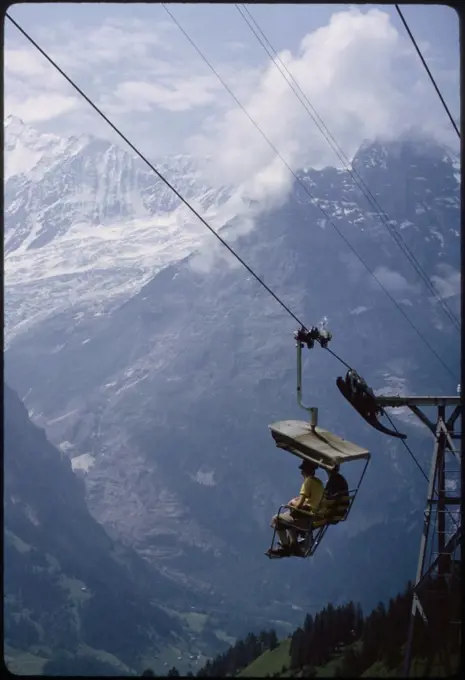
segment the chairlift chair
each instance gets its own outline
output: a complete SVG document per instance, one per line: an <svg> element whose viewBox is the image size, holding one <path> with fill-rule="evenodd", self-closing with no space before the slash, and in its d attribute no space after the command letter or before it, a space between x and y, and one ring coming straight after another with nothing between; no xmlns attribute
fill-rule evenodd
<svg viewBox="0 0 465 680"><path fill-rule="evenodd" d="M297 398L299 406L310 414L310 421L290 420L279 421L269 425L276 446L304 460L309 461L326 470L332 470L344 464L358 460L366 461L356 488L348 492L348 505L344 516L336 518L338 522L347 519L369 463L370 455L368 450L350 442L318 426L318 408L305 406L302 401L302 347L306 339L302 330L295 334L297 341ZM306 516L313 520L309 530L305 530L286 522L286 527L295 528L299 537L300 557L312 557L331 523L331 518L325 518L323 513L318 514L318 509L313 513L300 509L292 508L288 505L281 505L278 512L270 548L267 554L270 559L282 559L281 555L271 554L274 548L279 517L284 509L291 509L296 518Z"/></svg>

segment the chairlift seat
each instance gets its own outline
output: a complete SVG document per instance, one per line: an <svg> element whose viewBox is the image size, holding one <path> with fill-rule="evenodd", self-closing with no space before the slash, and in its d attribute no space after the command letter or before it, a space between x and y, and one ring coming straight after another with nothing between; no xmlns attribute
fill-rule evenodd
<svg viewBox="0 0 465 680"><path fill-rule="evenodd" d="M297 536L303 537L301 557L313 556L329 525L347 519L370 460L369 451L317 426L318 420L318 408L308 407L302 403L302 359L301 354L304 341L310 349L318 339L322 347L326 347L331 335L322 335L316 327L308 331L303 327L295 336L297 352L297 398L299 406L311 415L311 421L289 420L279 421L269 425L276 446L302 459L330 471L347 462L365 459L365 464L356 489L345 493L344 499L349 501L348 507L340 514L325 517L317 508L313 513L313 520L307 532L295 524L293 528L298 531ZM270 548L266 554L271 558L285 556L274 553L274 545L280 514L284 506L280 506L278 512ZM298 512L305 512L302 510L293 508Z"/></svg>
<svg viewBox="0 0 465 680"><path fill-rule="evenodd" d="M327 469L332 469L338 465L361 459L370 459L369 451L332 433L317 426L313 428L309 422L296 420L286 420L273 423L269 427L274 440L277 446L295 455L304 460L308 460Z"/></svg>
<svg viewBox="0 0 465 680"><path fill-rule="evenodd" d="M315 509L311 529L303 530L295 524L294 528L297 532L298 536L303 537L301 557L313 557L329 526L347 519L370 459L370 454L368 450L358 446L326 430L305 421L291 420L274 422L269 427L277 447L289 452L303 460L308 460L327 470L332 470L337 466L349 462L360 460L365 460L365 465L356 489L344 494L350 501L346 510L341 516L331 517L331 511L332 500L326 501L326 509L320 508ZM270 558L281 558L281 555L272 555L277 530L275 526L270 548L267 554ZM293 509L296 513L309 514L302 510ZM278 512L278 519L283 508L288 506L281 506Z"/></svg>
<svg viewBox="0 0 465 680"><path fill-rule="evenodd" d="M322 525L317 527L310 526L308 529L303 529L297 525L287 523L287 527L295 528L298 539L298 544L302 552L298 556L302 558L312 557L321 541L329 525L327 522ZM281 559L284 557L277 554L273 554L274 543L277 529L275 527L271 544L270 549L266 554L270 559ZM294 512L307 515L308 513L304 511L294 509ZM281 506L278 512L278 519L282 509L290 507L286 505L287 506ZM297 555L288 555L292 557Z"/></svg>

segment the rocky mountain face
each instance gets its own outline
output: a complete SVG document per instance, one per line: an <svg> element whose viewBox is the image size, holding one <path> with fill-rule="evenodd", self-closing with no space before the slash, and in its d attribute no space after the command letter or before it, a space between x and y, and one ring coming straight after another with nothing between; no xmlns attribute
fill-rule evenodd
<svg viewBox="0 0 465 680"><path fill-rule="evenodd" d="M221 254L212 235L202 236L201 228L127 152L97 140L80 141L73 157L69 140L62 142L52 159L9 177L6 187L6 374L25 402L31 416L71 461L76 474L85 480L89 510L113 536L132 546L162 573L204 597L213 596L223 612L249 618L244 633L263 621L296 623L303 602L356 599L368 607L397 590L414 573L426 486L402 444L369 429L340 397L334 379L346 369L319 346L305 354L304 400L320 407L320 425L370 449L374 455L349 522L332 529L313 561L268 562L263 555L271 538L269 520L281 503L294 496L300 483L294 459L274 447L267 425L276 420L302 416L295 403L295 352L292 334L297 325L243 268ZM326 318L334 337L330 348L356 368L375 390L399 393L454 393L459 379L459 335L344 169L302 170L299 178L397 303L396 307L298 182L282 207L254 216L254 229L237 195L230 188L208 189L189 159L177 159L173 182L186 197L194 197L226 239L307 326ZM459 315L459 182L457 156L433 144L404 140L394 144L365 144L352 163L454 313ZM428 464L432 442L421 426L400 410L395 422L406 431L422 465ZM451 371L450 375L407 321L411 320ZM352 483L357 472L346 471Z"/></svg>
<svg viewBox="0 0 465 680"><path fill-rule="evenodd" d="M26 651L46 658L58 651L87 656L96 650L106 653L118 670L129 671L140 666L143 653L153 656L158 648L183 633L180 623L152 602L179 598L179 588L161 576L131 550L113 541L90 514L86 504L84 482L73 473L70 460L48 442L44 431L30 422L26 409L15 392L4 384L4 520L4 631L6 644L17 652Z"/></svg>

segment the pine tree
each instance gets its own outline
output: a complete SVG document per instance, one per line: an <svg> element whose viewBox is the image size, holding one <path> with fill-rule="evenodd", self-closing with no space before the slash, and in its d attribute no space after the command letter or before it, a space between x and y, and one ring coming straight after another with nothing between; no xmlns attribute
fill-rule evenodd
<svg viewBox="0 0 465 680"><path fill-rule="evenodd" d="M271 651L275 649L278 645L278 641L276 633L274 629L271 629L269 635L269 648Z"/></svg>
<svg viewBox="0 0 465 680"><path fill-rule="evenodd" d="M310 633L313 627L314 620L313 619L312 615L308 614L307 614L305 618L304 626L304 630L306 633Z"/></svg>
<svg viewBox="0 0 465 680"><path fill-rule="evenodd" d="M359 602L356 607L354 626L354 638L357 639L361 636L363 629L364 622L364 618L362 608Z"/></svg>
<svg viewBox="0 0 465 680"><path fill-rule="evenodd" d="M305 643L305 634L302 628L298 628L294 633L291 640L291 647L290 651L291 661L291 668L300 668L303 664L304 653Z"/></svg>

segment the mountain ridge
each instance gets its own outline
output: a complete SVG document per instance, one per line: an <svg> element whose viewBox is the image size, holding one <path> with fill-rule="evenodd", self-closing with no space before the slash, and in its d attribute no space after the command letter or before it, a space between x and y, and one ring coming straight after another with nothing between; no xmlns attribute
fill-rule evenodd
<svg viewBox="0 0 465 680"><path fill-rule="evenodd" d="M48 443L44 431L31 424L25 408L14 391L4 384L5 480L5 640L14 648L67 649L73 653L81 642L110 652L124 660L127 667L134 666L143 650L181 630L178 623L157 606L147 605L147 594L155 598L158 591L166 593L170 586L175 599L176 587L172 586L128 549L115 544L90 515L86 504L84 483L73 474L69 460ZM115 618L109 634L105 632L105 624L99 629L94 624L108 607L113 613L120 607L126 612L115 626ZM136 634L128 632L135 613L141 625ZM23 621L23 628L19 628L18 621ZM156 638L150 640L156 630ZM135 612L142 606L144 611Z"/></svg>
<svg viewBox="0 0 465 680"><path fill-rule="evenodd" d="M183 212L159 270L149 269L134 283L133 270L124 259L126 242L114 238L120 252L101 270L102 285L98 306L83 299L90 282L71 273L59 274L63 252L53 260L52 241L34 250L35 259L48 252L55 267L55 279L39 274L25 285L15 251L6 256L7 376L23 397L35 421L45 426L52 441L71 458L89 463L85 477L89 508L115 535L130 543L162 571L183 583L192 578L225 603L237 596L244 608L252 602L253 616L282 617L300 597L313 597L319 580L339 599L337 551L348 555L356 534L362 552L364 531L373 543L371 567L354 563L350 581L358 599L363 580L370 581L370 597L388 586L383 577L372 573L386 560L384 550L398 545L398 535L419 536L423 494L403 449L367 429L339 400L333 383L339 367L317 348L305 356L305 371L312 371L307 398L318 401L322 425L375 451L371 469L347 527L336 527L323 545L317 562L292 565L283 591L281 565L273 572L262 564L269 538L269 519L296 482L290 462L270 444L267 423L295 415L295 372L291 333L295 325L244 271L217 256L212 237L168 252L178 233L192 228ZM418 340L385 297L296 182L285 204L253 217L253 228L245 228L239 217L224 221L224 233L232 232L236 249L299 316L312 324L327 316L335 351L357 368L375 389L407 391L454 391L457 384L442 373L421 344L410 350ZM382 167L366 163L366 182L383 192L380 201L428 272L449 281L457 265L459 189L452 160L442 163L440 147L430 163L414 148L400 166L395 157ZM429 339L451 361L458 356L458 344L451 328L445 326L435 301L426 294L351 182L346 172L332 168L302 174L319 201ZM416 560L416 543L404 555L396 554L394 572L405 581ZM407 421L410 439L423 450L428 437ZM438 270L434 217L444 242ZM68 255L74 259L86 246L75 241ZM111 293L125 279L128 286L112 299ZM408 194L389 189L403 184L411 186ZM235 585L246 569L250 582ZM426 172L420 181L417 166L421 160ZM154 522L167 509L164 525ZM429 210L416 212L425 201ZM384 485L393 490L384 498ZM268 605L277 590L276 604Z"/></svg>

